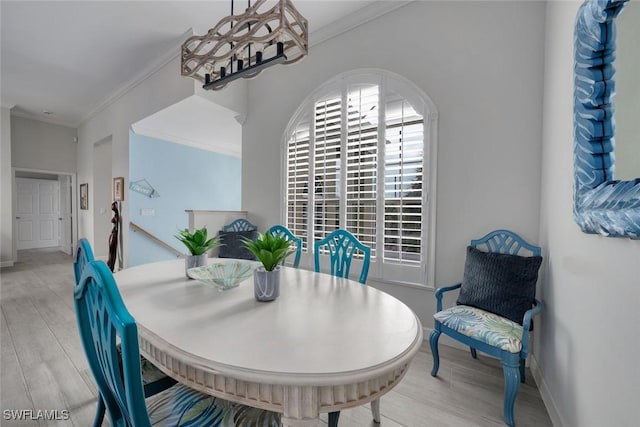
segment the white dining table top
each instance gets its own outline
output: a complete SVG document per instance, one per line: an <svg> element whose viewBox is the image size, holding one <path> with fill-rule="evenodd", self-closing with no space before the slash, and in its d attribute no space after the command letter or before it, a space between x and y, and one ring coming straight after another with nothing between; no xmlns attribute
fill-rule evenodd
<svg viewBox="0 0 640 427"><path fill-rule="evenodd" d="M283 382L305 384L330 384L347 377L351 381L372 372L413 356L422 342L423 332L420 322L412 310L396 298L374 288L356 282L306 270L283 267L281 271L280 296L273 302L259 302L254 299L253 276L231 290L220 291L209 285L185 277L184 260L179 259L133 267L117 272L115 278L126 306L138 325L139 333L173 356L200 368L233 373L237 379L265 380L271 383ZM222 261L211 257L209 263Z"/></svg>

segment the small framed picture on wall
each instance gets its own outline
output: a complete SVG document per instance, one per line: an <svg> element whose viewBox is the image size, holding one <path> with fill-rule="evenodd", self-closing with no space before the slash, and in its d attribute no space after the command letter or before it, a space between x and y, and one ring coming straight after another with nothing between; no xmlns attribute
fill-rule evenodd
<svg viewBox="0 0 640 427"><path fill-rule="evenodd" d="M82 183L84 184L80 184L80 209L84 210L88 210L88 196L89 198L88 189L88 183Z"/></svg>
<svg viewBox="0 0 640 427"><path fill-rule="evenodd" d="M113 179L113 200L116 201L123 201L124 199L124 177L117 177Z"/></svg>

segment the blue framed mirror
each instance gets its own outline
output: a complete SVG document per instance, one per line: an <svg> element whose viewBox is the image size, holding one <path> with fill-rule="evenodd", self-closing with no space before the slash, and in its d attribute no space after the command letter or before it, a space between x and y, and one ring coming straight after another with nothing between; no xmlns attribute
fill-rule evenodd
<svg viewBox="0 0 640 427"><path fill-rule="evenodd" d="M586 0L579 9L576 21L574 37L574 219L584 232L612 237L627 237L640 240L640 178L624 181L615 179L615 123L613 97L615 93L614 62L616 51L616 19L628 0ZM640 150L640 134L637 143Z"/></svg>

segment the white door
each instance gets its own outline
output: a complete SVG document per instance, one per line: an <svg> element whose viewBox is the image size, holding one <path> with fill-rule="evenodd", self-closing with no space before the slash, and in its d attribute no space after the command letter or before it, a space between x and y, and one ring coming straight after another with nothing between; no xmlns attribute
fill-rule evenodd
<svg viewBox="0 0 640 427"><path fill-rule="evenodd" d="M16 189L17 199L16 214L17 250L59 246L59 181L44 180L27 178L16 178Z"/></svg>

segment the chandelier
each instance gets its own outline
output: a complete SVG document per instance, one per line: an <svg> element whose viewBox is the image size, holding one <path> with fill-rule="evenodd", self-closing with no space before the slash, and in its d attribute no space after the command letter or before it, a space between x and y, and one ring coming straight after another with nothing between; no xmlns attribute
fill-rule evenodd
<svg viewBox="0 0 640 427"><path fill-rule="evenodd" d="M264 69L275 64L292 64L306 56L308 51L308 22L296 9L290 0L279 0L270 10L266 4L267 0L256 0L252 6L250 0L244 13L234 16L234 1L231 0L231 15L224 18L204 35L190 37L183 44L181 50L181 74L195 79L203 83L203 89L220 90L230 82L239 78L253 78Z"/></svg>

